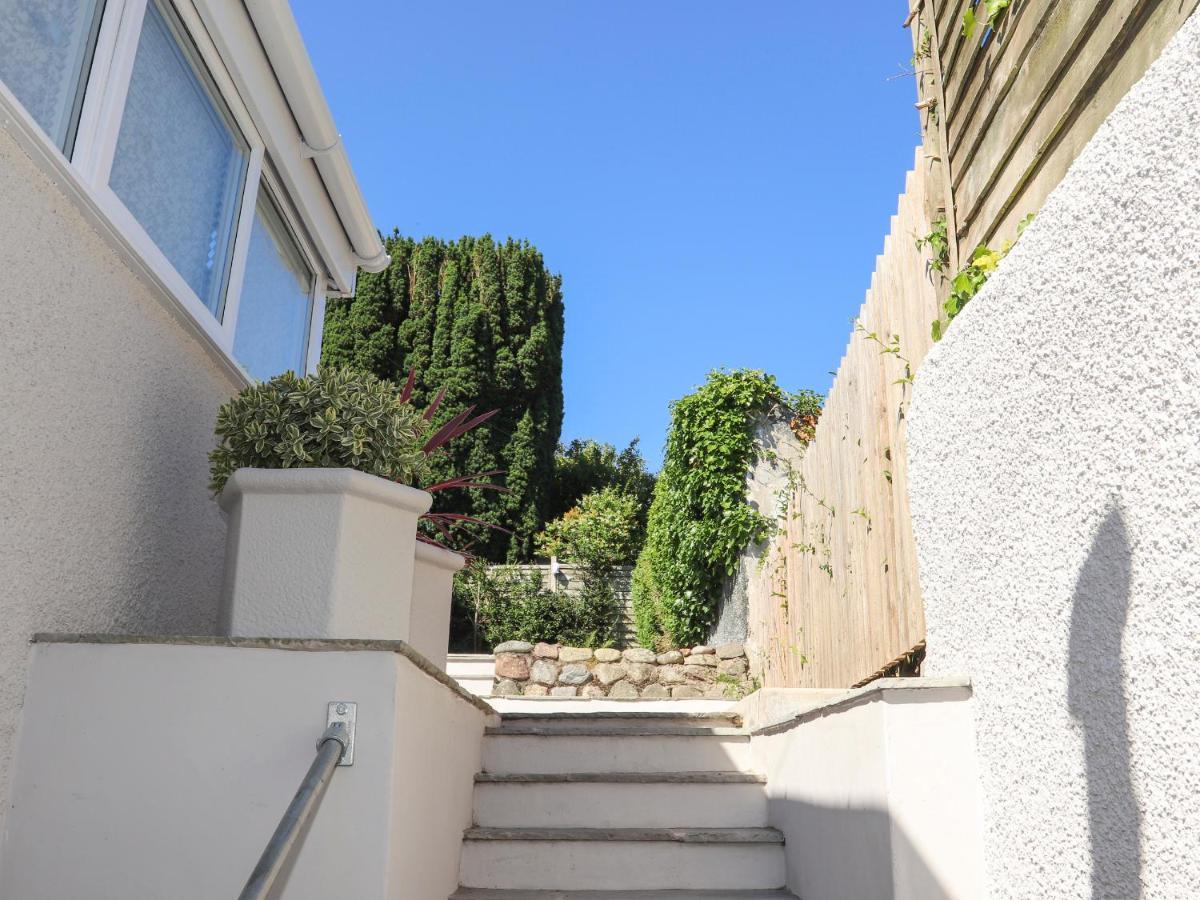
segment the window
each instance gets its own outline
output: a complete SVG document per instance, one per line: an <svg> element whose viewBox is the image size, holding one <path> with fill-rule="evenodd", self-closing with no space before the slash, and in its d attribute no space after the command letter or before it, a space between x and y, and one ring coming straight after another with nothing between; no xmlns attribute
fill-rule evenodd
<svg viewBox="0 0 1200 900"><path fill-rule="evenodd" d="M102 12L100 0L0 0L0 78L57 146L67 155L71 153L83 97L83 89L90 69Z"/></svg>
<svg viewBox="0 0 1200 900"><path fill-rule="evenodd" d="M304 373L308 333L313 304L314 276L278 209L265 190L261 189L251 230L245 273L238 306L234 351L235 358L255 378L264 380L288 370Z"/></svg>
<svg viewBox="0 0 1200 900"><path fill-rule="evenodd" d="M320 173L313 184L311 164L300 153L287 100L274 77L242 63L265 51L253 24L217 9L225 4L184 0L0 0L0 120L87 214L106 226L100 229L121 256L200 335L214 355L237 376L267 379L287 370L305 374L320 340L325 285L352 283L354 268L341 243L345 233L326 233L328 219L298 215L312 211L296 198L320 205L329 198ZM279 148L283 159L268 159L268 148Z"/></svg>
<svg viewBox="0 0 1200 900"><path fill-rule="evenodd" d="M108 184L195 293L219 321L222 317L238 209L248 162L248 148L179 25L152 0L146 7Z"/></svg>

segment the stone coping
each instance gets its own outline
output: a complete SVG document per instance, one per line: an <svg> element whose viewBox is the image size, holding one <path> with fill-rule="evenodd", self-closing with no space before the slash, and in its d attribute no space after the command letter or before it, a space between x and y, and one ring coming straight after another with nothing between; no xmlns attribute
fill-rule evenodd
<svg viewBox="0 0 1200 900"><path fill-rule="evenodd" d="M415 556L418 560L429 563L434 566L451 572L456 572L462 569L466 564L466 557L460 554L443 547L439 547L418 538L415 547Z"/></svg>
<svg viewBox="0 0 1200 900"><path fill-rule="evenodd" d="M970 677L965 676L943 677L899 677L879 679L859 688L850 689L838 696L815 701L783 716L753 728L750 736L767 736L784 732L807 722L875 701L902 698L889 696L898 693L930 693L970 690L972 686Z"/></svg>
<svg viewBox="0 0 1200 900"><path fill-rule="evenodd" d="M482 699L465 690L452 678L405 642L394 640L307 638L267 638L190 635L143 635L68 633L34 633L31 643L48 644L127 644L256 649L311 652L388 652L403 656L422 672L442 684L460 699L492 717L498 717L496 710Z"/></svg>

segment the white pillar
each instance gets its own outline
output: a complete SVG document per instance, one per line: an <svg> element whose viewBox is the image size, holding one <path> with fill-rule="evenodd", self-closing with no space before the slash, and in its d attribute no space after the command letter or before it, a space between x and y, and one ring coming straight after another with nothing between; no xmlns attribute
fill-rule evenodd
<svg viewBox="0 0 1200 900"><path fill-rule="evenodd" d="M408 644L440 669L445 670L448 648L454 573L462 568L466 561L462 555L417 540L416 545Z"/></svg>

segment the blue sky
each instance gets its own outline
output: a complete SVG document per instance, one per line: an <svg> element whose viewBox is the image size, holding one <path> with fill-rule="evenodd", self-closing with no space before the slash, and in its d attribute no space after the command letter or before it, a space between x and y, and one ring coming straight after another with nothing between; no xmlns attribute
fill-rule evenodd
<svg viewBox="0 0 1200 900"><path fill-rule="evenodd" d="M566 312L564 439L594 437L622 446L637 435L652 467L658 467L672 400L692 390L713 367L754 367L774 373L784 387L828 390L920 138L912 77L895 78L912 52L903 3L819 4L805 0L539 0L434 2L293 0L293 8L373 214L381 230L447 238L483 233L528 238L563 277Z"/></svg>

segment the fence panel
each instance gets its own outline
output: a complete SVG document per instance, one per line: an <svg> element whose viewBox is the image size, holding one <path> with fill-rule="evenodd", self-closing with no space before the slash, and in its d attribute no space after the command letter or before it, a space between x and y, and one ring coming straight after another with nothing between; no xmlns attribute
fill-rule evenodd
<svg viewBox="0 0 1200 900"><path fill-rule="evenodd" d="M765 565L757 577L769 580L769 589L751 591L749 641L766 686L843 687L863 680L914 648L924 639L924 623L907 499L904 412L910 397L911 376L931 345L930 324L936 317L937 299L915 239L931 230L925 204L927 167L919 151L872 280L812 443L792 473L791 500Z"/></svg>

